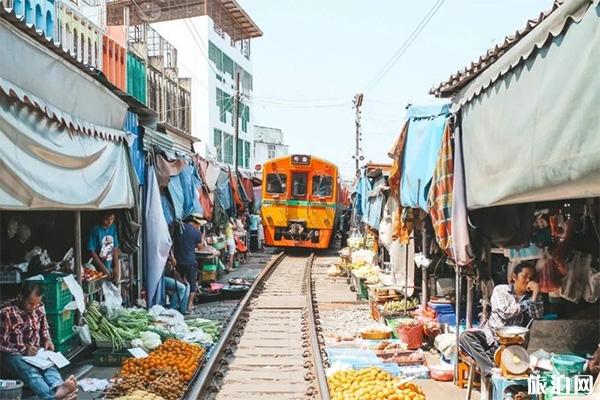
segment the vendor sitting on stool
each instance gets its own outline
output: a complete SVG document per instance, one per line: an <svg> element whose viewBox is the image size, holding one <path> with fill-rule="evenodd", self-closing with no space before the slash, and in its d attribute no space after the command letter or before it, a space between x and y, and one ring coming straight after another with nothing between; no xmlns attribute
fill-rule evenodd
<svg viewBox="0 0 600 400"><path fill-rule="evenodd" d="M75 377L71 375L67 380L63 381L58 370L54 366L44 370L37 368L23 360L23 356L35 356L40 348L54 352L54 347L49 332L45 309L42 303L43 287L35 281L26 281L23 285L20 293L16 300L7 306L0 310L0 350L2 358L2 364L15 376L29 386L38 397L44 400L49 399L77 399L77 383Z"/></svg>
<svg viewBox="0 0 600 400"><path fill-rule="evenodd" d="M535 266L524 262L515 267L511 275L512 282L507 285L499 285L494 288L491 298L491 312L486 321L485 314L482 320L481 329L468 330L460 336L460 348L475 360L481 372L481 377L490 378L494 366L494 353L498 346L494 336L494 330L506 326L526 326L531 319L540 319L543 315L543 302L539 295L539 285L534 280Z"/></svg>

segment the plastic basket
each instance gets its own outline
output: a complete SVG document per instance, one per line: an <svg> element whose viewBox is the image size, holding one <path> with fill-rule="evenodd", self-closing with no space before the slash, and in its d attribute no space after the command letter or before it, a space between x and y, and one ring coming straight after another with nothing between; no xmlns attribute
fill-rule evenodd
<svg viewBox="0 0 600 400"><path fill-rule="evenodd" d="M73 329L75 313L74 310L65 310L57 312L47 312L46 315L47 318L51 336L53 338L55 343L60 343L67 339L71 337L73 333Z"/></svg>
<svg viewBox="0 0 600 400"><path fill-rule="evenodd" d="M205 272L212 272L217 271L217 265L215 264L206 264L202 266L202 271Z"/></svg>
<svg viewBox="0 0 600 400"><path fill-rule="evenodd" d="M578 356L572 355L554 355L551 359L552 364L554 372L561 375L570 376L577 375L583 372L584 365L586 361L584 358Z"/></svg>
<svg viewBox="0 0 600 400"><path fill-rule="evenodd" d="M414 350L420 348L422 344L423 340L423 323L419 323L413 326L406 326L398 325L396 328L396 332L399 339L403 342L407 344L407 349Z"/></svg>
<svg viewBox="0 0 600 400"><path fill-rule="evenodd" d="M73 333L70 337L62 340L61 342L55 343L55 351L61 353L66 356L72 352L80 345L79 336L77 333Z"/></svg>
<svg viewBox="0 0 600 400"><path fill-rule="evenodd" d="M14 384L5 386L0 386L0 400L20 400L22 395L23 382L19 380L14 380Z"/></svg>
<svg viewBox="0 0 600 400"><path fill-rule="evenodd" d="M127 350L115 351L103 349L98 349L92 353L93 359L93 364L96 366L121 366L124 361L128 358L131 358L132 356Z"/></svg>
<svg viewBox="0 0 600 400"><path fill-rule="evenodd" d="M56 312L61 310L74 299L66 284L63 279L64 275L56 274L50 274L45 277L43 282L44 290L43 302L47 311L52 312Z"/></svg>

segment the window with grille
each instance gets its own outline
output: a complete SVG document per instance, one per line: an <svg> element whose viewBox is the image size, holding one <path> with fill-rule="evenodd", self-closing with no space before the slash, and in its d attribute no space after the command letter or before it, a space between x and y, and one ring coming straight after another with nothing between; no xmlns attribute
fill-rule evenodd
<svg viewBox="0 0 600 400"><path fill-rule="evenodd" d="M268 147L268 158L271 159L276 157L276 145L269 144Z"/></svg>
<svg viewBox="0 0 600 400"><path fill-rule="evenodd" d="M233 156L234 151L233 147L234 139L232 135L223 132L223 162L224 162L228 164L233 164L234 154Z"/></svg>
<svg viewBox="0 0 600 400"><path fill-rule="evenodd" d="M222 138L222 133L219 129L214 129L214 135L213 139L217 160L219 162L223 161L223 157Z"/></svg>

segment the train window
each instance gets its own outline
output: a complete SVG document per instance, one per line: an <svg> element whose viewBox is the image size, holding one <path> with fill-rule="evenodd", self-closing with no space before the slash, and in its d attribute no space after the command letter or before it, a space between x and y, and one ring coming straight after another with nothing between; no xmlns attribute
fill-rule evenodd
<svg viewBox="0 0 600 400"><path fill-rule="evenodd" d="M292 176L292 197L305 197L307 193L307 173L294 173Z"/></svg>
<svg viewBox="0 0 600 400"><path fill-rule="evenodd" d="M329 176L321 175L314 175L312 182L312 195L316 196L330 197L333 193L333 177Z"/></svg>
<svg viewBox="0 0 600 400"><path fill-rule="evenodd" d="M276 194L282 194L286 192L286 174L281 174L272 173L267 175L266 189L267 193Z"/></svg>

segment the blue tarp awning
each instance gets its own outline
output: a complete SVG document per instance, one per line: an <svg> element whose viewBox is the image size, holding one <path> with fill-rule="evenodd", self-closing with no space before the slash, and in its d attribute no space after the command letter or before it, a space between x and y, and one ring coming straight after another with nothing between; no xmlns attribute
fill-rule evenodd
<svg viewBox="0 0 600 400"><path fill-rule="evenodd" d="M403 162L400 193L402 206L422 209L428 211L427 202L429 189L442 141L445 124L450 113L448 104L431 106L411 106L408 110L408 118L409 122Z"/></svg>

